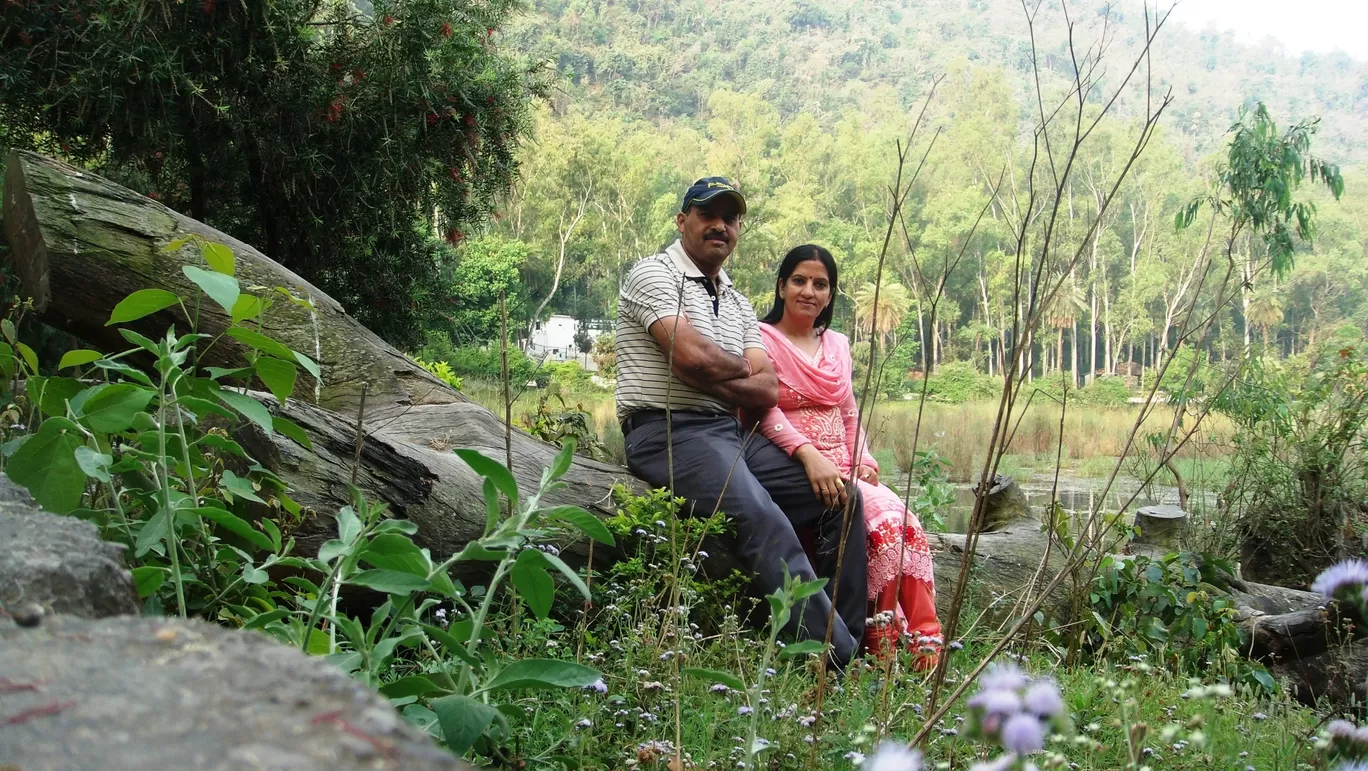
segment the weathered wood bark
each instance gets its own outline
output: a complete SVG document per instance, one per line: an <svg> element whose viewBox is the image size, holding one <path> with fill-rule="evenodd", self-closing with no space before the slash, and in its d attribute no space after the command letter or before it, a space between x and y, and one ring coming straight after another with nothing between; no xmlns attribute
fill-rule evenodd
<svg viewBox="0 0 1368 771"><path fill-rule="evenodd" d="M266 332L292 348L312 355L322 365L322 381L314 384L304 374L294 397L282 406L267 394L254 394L278 414L293 420L311 437L312 452L279 434L269 437L250 426L240 436L253 456L288 483L296 500L324 516L300 530L304 552L326 536L327 514L349 503L347 490L354 473L357 486L419 525L419 538L438 555L450 554L481 532L485 521L480 479L449 449L471 447L501 460L504 456L504 424L488 410L470 402L347 316L338 303L250 246L92 174L31 153L14 152L9 159L4 191L4 224L16 270L42 319L109 351L128 346L105 322L115 304L136 290L159 287L189 298L197 293L180 268L199 259L191 248L167 254L165 245L190 233L232 247L243 286L282 287L313 302L313 310L280 301L267 314ZM1059 551L1042 569L1046 538L1024 505L1005 505L995 531L980 536L974 576L980 602L989 617L1003 618L1025 591L1037 592L1064 567ZM1249 584L1238 592L1256 656L1306 656L1326 651L1339 629L1338 619L1312 594ZM602 514L611 510L610 489L616 482L642 487L624 468L579 459L547 502L577 504ZM513 431L513 471L523 487L534 489L556 450L520 431ZM948 604L964 546L964 535L932 535L941 603ZM167 310L130 326L156 338L172 324L187 328L179 313ZM200 331L217 335L230 320L209 301L201 305ZM242 353L227 337L215 347L210 365L239 366ZM1047 599L1047 614L1060 619L1068 601L1066 593L1058 590ZM365 441L356 463L356 423L363 392ZM723 550L716 550L708 569L731 567ZM615 559L616 550L598 549L596 559Z"/></svg>

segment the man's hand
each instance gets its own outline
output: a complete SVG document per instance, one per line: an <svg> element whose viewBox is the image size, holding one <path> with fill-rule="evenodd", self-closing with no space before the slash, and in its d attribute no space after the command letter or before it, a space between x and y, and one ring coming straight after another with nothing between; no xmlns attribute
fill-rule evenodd
<svg viewBox="0 0 1368 771"><path fill-rule="evenodd" d="M688 385L721 399L737 408L765 410L777 404L778 382L768 357L761 349L748 349L744 358L728 353L700 333L682 316L660 318L648 329L669 359L675 376Z"/></svg>

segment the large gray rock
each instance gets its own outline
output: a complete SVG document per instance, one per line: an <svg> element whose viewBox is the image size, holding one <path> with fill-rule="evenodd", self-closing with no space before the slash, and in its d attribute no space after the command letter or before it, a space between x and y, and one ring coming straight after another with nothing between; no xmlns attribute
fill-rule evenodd
<svg viewBox="0 0 1368 771"><path fill-rule="evenodd" d="M255 632L232 630L195 620L125 617L94 621L58 615L31 629L0 620L0 768L41 769L252 769L349 771L353 769L459 769L465 766L400 717L386 700L323 660L279 644Z"/></svg>
<svg viewBox="0 0 1368 771"><path fill-rule="evenodd" d="M124 563L122 546L101 540L95 525L70 517L51 515L40 510L27 492L0 473L0 603L13 607L35 603L51 611L89 618L138 613L138 604L130 573Z"/></svg>

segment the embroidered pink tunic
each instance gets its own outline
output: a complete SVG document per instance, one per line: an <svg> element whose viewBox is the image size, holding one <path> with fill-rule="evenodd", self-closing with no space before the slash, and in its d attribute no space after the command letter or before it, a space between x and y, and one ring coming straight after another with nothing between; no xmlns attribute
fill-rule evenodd
<svg viewBox="0 0 1368 771"><path fill-rule="evenodd" d="M766 323L759 326L779 381L779 404L761 416L757 430L790 455L808 442L837 466L843 477L850 474L852 458L858 455L860 464L879 470L862 437L858 454L853 444L858 430L858 409L851 384L853 366L847 337L830 329L821 335L821 345L815 357L809 357L782 333ZM873 599L899 579L909 577L926 583L934 592L934 575L930 551L921 523L904 505L898 494L886 486L859 482L868 534L868 596Z"/></svg>

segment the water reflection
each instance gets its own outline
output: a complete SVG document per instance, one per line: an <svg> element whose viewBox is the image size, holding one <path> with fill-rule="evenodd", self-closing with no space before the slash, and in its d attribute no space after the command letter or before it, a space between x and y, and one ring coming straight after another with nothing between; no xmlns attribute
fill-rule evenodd
<svg viewBox="0 0 1368 771"><path fill-rule="evenodd" d="M1126 511L1132 513L1140 507L1157 504L1179 504L1179 495L1176 487L1152 484L1143 489L1140 480L1127 476L1118 476L1105 496L1102 491L1106 484L1106 478L1084 478L1060 474L1057 496L1065 511L1086 514L1100 505L1102 511L1118 511L1124 506ZM975 500L971 483L955 485L955 500L945 518L948 532L965 533ZM1051 472L1017 480L1034 514L1039 515L1050 502L1053 476ZM1206 494L1190 491L1189 507L1194 505L1192 500Z"/></svg>

